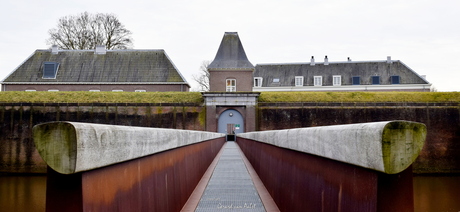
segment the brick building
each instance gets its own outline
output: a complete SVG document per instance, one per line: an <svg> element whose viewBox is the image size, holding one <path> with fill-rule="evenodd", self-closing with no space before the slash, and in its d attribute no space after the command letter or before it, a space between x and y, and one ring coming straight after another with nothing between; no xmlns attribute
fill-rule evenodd
<svg viewBox="0 0 460 212"><path fill-rule="evenodd" d="M30 57L8 76L2 81L2 91L128 91L132 92L159 91L189 91L190 86L175 66L164 50L106 50L104 46L99 46L94 50L60 50L54 45L50 50L36 50Z"/></svg>

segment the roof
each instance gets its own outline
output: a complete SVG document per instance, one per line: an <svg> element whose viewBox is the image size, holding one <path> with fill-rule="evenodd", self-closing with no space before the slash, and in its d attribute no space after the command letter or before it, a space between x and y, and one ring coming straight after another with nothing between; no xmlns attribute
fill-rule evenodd
<svg viewBox="0 0 460 212"><path fill-rule="evenodd" d="M95 54L95 50L60 50L56 53L52 53L52 50L36 50L31 56L3 81L4 84L13 83L81 83L155 83L188 84L167 55L164 50L108 50L103 54ZM58 67L56 77L51 79L43 77L44 71L44 65L48 62L58 63Z"/></svg>
<svg viewBox="0 0 460 212"><path fill-rule="evenodd" d="M372 85L371 76L380 76L382 84L391 84L390 80L391 76L400 76L400 84L428 84L430 83L399 60L384 60L382 61L363 61L329 62L328 66L323 63L316 63L312 66L311 63L291 63L269 64L257 64L255 68L254 77L263 77L262 87L283 86L294 86L295 76L304 76L304 86L313 85L313 76L323 76L323 81L325 86L332 85L332 77L335 75L340 75L343 80L342 85L352 85L352 77L357 76L361 77L361 85ZM279 78L279 83L274 83L272 79Z"/></svg>
<svg viewBox="0 0 460 212"><path fill-rule="evenodd" d="M241 42L237 33L238 32L226 32L222 40L217 53L214 59L208 67L208 69L249 69L253 70L254 67L247 57Z"/></svg>

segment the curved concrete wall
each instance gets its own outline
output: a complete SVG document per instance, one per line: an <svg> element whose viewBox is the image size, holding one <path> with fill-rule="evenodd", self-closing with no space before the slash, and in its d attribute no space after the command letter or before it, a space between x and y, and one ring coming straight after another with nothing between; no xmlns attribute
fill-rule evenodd
<svg viewBox="0 0 460 212"><path fill-rule="evenodd" d="M401 172L412 164L418 156L424 144L427 132L424 124L420 123L404 121L388 121L384 122L378 122L358 124L340 125L320 127L300 128L294 129L243 133L237 135L240 137L270 144L280 147L307 153L355 165L389 174L393 174Z"/></svg>
<svg viewBox="0 0 460 212"><path fill-rule="evenodd" d="M52 122L34 126L33 131L33 136L36 147L46 164L56 171L63 174L69 174L94 169L121 162L149 155L171 149L225 136L222 134L199 131L153 128L110 125L72 122Z"/></svg>

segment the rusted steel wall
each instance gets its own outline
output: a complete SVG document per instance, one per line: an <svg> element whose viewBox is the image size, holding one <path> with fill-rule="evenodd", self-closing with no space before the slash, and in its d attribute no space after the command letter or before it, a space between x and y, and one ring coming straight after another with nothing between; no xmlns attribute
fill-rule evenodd
<svg viewBox="0 0 460 212"><path fill-rule="evenodd" d="M54 121L68 121L133 126L167 128L194 130L204 130L204 110L201 104L184 104L180 103L172 104L158 104L140 103L136 104L116 103L91 103L87 104L69 103L0 103L0 172L21 173L46 173L46 165L37 152L32 137L32 127L38 124ZM203 117L203 121L200 121L200 117Z"/></svg>
<svg viewBox="0 0 460 212"><path fill-rule="evenodd" d="M413 211L412 174L410 168L397 175L388 175L367 169L308 154L282 148L238 137L237 142L259 176L281 211Z"/></svg>
<svg viewBox="0 0 460 212"><path fill-rule="evenodd" d="M163 212L174 211L180 211L206 170L225 142L224 137L163 152L138 159L86 172L69 175L63 175L51 170L48 171L46 211L52 211L159 211Z"/></svg>
<svg viewBox="0 0 460 212"><path fill-rule="evenodd" d="M404 120L424 123L428 129L425 145L413 166L414 173L460 173L460 141L460 104L456 102L426 103L400 103L396 102L384 103L328 103L314 102L312 103L259 103L258 108L258 126L257 130L261 131L320 126L373 122L395 120Z"/></svg>

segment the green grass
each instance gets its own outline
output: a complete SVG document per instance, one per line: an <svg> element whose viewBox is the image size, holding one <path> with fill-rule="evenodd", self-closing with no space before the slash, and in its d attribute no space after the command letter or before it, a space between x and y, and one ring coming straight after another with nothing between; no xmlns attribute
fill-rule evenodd
<svg viewBox="0 0 460 212"><path fill-rule="evenodd" d="M91 92L87 91L69 92L36 92L14 91L8 91L6 92L0 92L0 102L5 103L21 102L28 103L199 103L203 102L201 93L197 92Z"/></svg>
<svg viewBox="0 0 460 212"><path fill-rule="evenodd" d="M0 92L0 102L5 103L23 102L26 103L202 103L203 99L200 92L89 92L85 91L77 92L34 92L12 91ZM460 102L460 92L262 92L259 98L259 102Z"/></svg>
<svg viewBox="0 0 460 212"><path fill-rule="evenodd" d="M262 92L259 98L259 102L460 102L460 92Z"/></svg>

